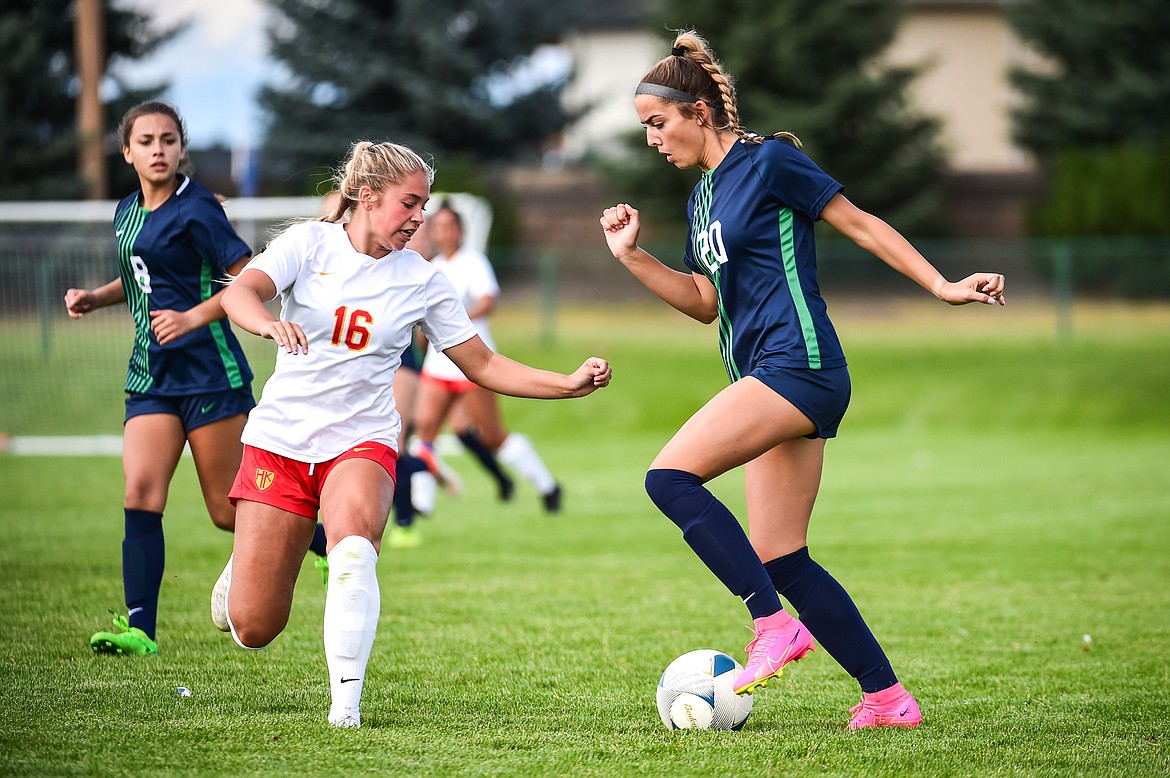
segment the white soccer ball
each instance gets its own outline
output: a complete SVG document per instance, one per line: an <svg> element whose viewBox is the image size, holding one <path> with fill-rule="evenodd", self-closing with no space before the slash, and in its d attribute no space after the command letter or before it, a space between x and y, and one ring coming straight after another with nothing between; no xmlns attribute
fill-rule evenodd
<svg viewBox="0 0 1170 778"><path fill-rule="evenodd" d="M752 697L748 695L736 695L732 690L733 682L743 668L729 655L716 650L700 649L683 654L669 664L660 678L656 692L657 708L664 725L670 729L714 729L737 730L743 726L752 708Z"/></svg>

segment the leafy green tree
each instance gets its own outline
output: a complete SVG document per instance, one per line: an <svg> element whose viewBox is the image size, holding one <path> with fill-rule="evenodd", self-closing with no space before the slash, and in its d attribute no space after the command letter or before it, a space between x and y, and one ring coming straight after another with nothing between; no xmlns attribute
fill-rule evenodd
<svg viewBox="0 0 1170 778"><path fill-rule="evenodd" d="M750 0L665 0L655 22L655 30L692 28L705 37L736 82L739 111L745 128L763 134L787 129L801 138L804 150L828 173L846 185L846 195L861 207L879 215L907 234L936 234L940 229L937 213L941 202L940 177L946 160L938 141L939 121L916 113L908 104L906 90L918 71L879 65L877 59L891 42L900 18L897 0L775 0L765 4ZM657 204L670 194L677 217L683 216L676 194L689 191L696 177L694 170L682 176L660 171L668 166L644 153L635 153L629 162L623 162L618 174ZM663 41L663 54L667 49L672 35Z"/></svg>
<svg viewBox="0 0 1170 778"><path fill-rule="evenodd" d="M1014 115L1016 140L1045 160L1064 148L1111 147L1128 141L1159 147L1170 135L1170 5L1162 0L1124 0L1112 3L1095 0L1049 0L1008 5L1009 18L1017 34L1047 60L1043 68L1015 68L1010 78L1026 99Z"/></svg>
<svg viewBox="0 0 1170 778"><path fill-rule="evenodd" d="M572 16L569 0L306 0L268 0L281 19L270 29L271 54L285 69L287 76L263 87L260 99L270 118L265 147L267 158L290 166L289 182L301 188L326 174L355 139L392 140L445 159L457 154L476 161L514 158L537 150L543 140L564 127L569 119L559 100L566 78L542 79L524 72L536 47L555 38Z"/></svg>
<svg viewBox="0 0 1170 778"><path fill-rule="evenodd" d="M0 190L0 199L11 200L80 198L85 188L77 173L76 68L73 46L74 0L45 0L33 3L4 0L0 5L0 102ZM108 4L104 11L107 87L116 95L105 103L107 124L111 138L122 113L135 103L161 92L165 84L132 89L109 67L122 59L141 59L180 29L156 30L142 13ZM116 186L122 182L117 174L124 165L111 164L111 183ZM111 156L116 153L111 139Z"/></svg>

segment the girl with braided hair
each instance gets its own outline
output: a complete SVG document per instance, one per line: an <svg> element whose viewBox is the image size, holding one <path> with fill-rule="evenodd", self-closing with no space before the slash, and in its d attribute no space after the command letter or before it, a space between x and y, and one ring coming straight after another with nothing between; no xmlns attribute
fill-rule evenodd
<svg viewBox="0 0 1170 778"><path fill-rule="evenodd" d="M688 202L689 232L684 257L689 273L671 270L638 246L639 212L626 202L606 209L600 221L610 252L648 288L671 306L703 323L718 321L721 352L731 383L691 417L653 460L646 478L646 491L659 509L682 529L684 540L722 583L745 603L755 623L744 671L733 684L740 695L762 688L788 664L814 651L814 637L860 685L863 701L852 709L850 728L917 725L921 720L920 707L896 676L884 652L844 588L809 556L806 535L821 476L826 439L834 437L850 399L850 382L845 358L818 288L813 226L820 218L946 303L1003 305L1004 276L979 272L949 283L909 242L882 220L855 207L842 193L843 188L799 150L799 140L789 132L762 137L742 130L732 81L700 36L688 30L676 36L671 53L652 67L635 90L634 104L650 145L678 168L698 167L703 173ZM748 534L730 511L703 486L706 482L742 464L745 468ZM797 611L799 619L783 610L781 595Z"/></svg>

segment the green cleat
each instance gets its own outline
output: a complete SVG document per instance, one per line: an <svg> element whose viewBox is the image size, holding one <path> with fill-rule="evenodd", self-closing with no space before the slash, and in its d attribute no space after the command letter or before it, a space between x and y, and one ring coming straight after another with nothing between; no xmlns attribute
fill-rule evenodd
<svg viewBox="0 0 1170 778"><path fill-rule="evenodd" d="M390 531L387 538L387 543L391 548L400 549L416 548L421 544L422 540L419 530L414 526L399 526L395 525Z"/></svg>
<svg viewBox="0 0 1170 778"><path fill-rule="evenodd" d="M104 653L125 655L152 656L158 654L158 647L155 641L149 637L139 628L129 626L126 617L119 614L114 614L113 624L120 632L97 632L90 639L90 646L95 653Z"/></svg>
<svg viewBox="0 0 1170 778"><path fill-rule="evenodd" d="M328 591L329 578L329 564L327 556L319 556L314 562L314 566L321 574L323 583L325 587L326 591Z"/></svg>

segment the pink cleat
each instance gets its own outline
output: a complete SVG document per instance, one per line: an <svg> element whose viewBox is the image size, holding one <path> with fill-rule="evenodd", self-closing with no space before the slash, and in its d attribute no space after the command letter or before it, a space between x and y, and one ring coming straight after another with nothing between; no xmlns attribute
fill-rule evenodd
<svg viewBox="0 0 1170 778"><path fill-rule="evenodd" d="M875 693L863 693L863 701L851 709L852 719L848 728L854 730L863 728L897 726L914 727L921 723L922 715L919 706L913 697L899 683L892 687Z"/></svg>
<svg viewBox="0 0 1170 778"><path fill-rule="evenodd" d="M745 669L734 682L733 690L737 695L750 694L758 688L766 687L768 679L781 676L784 665L801 659L815 649L812 636L800 621L782 610L771 616L755 619L754 624L755 639L746 646L748 657Z"/></svg>

